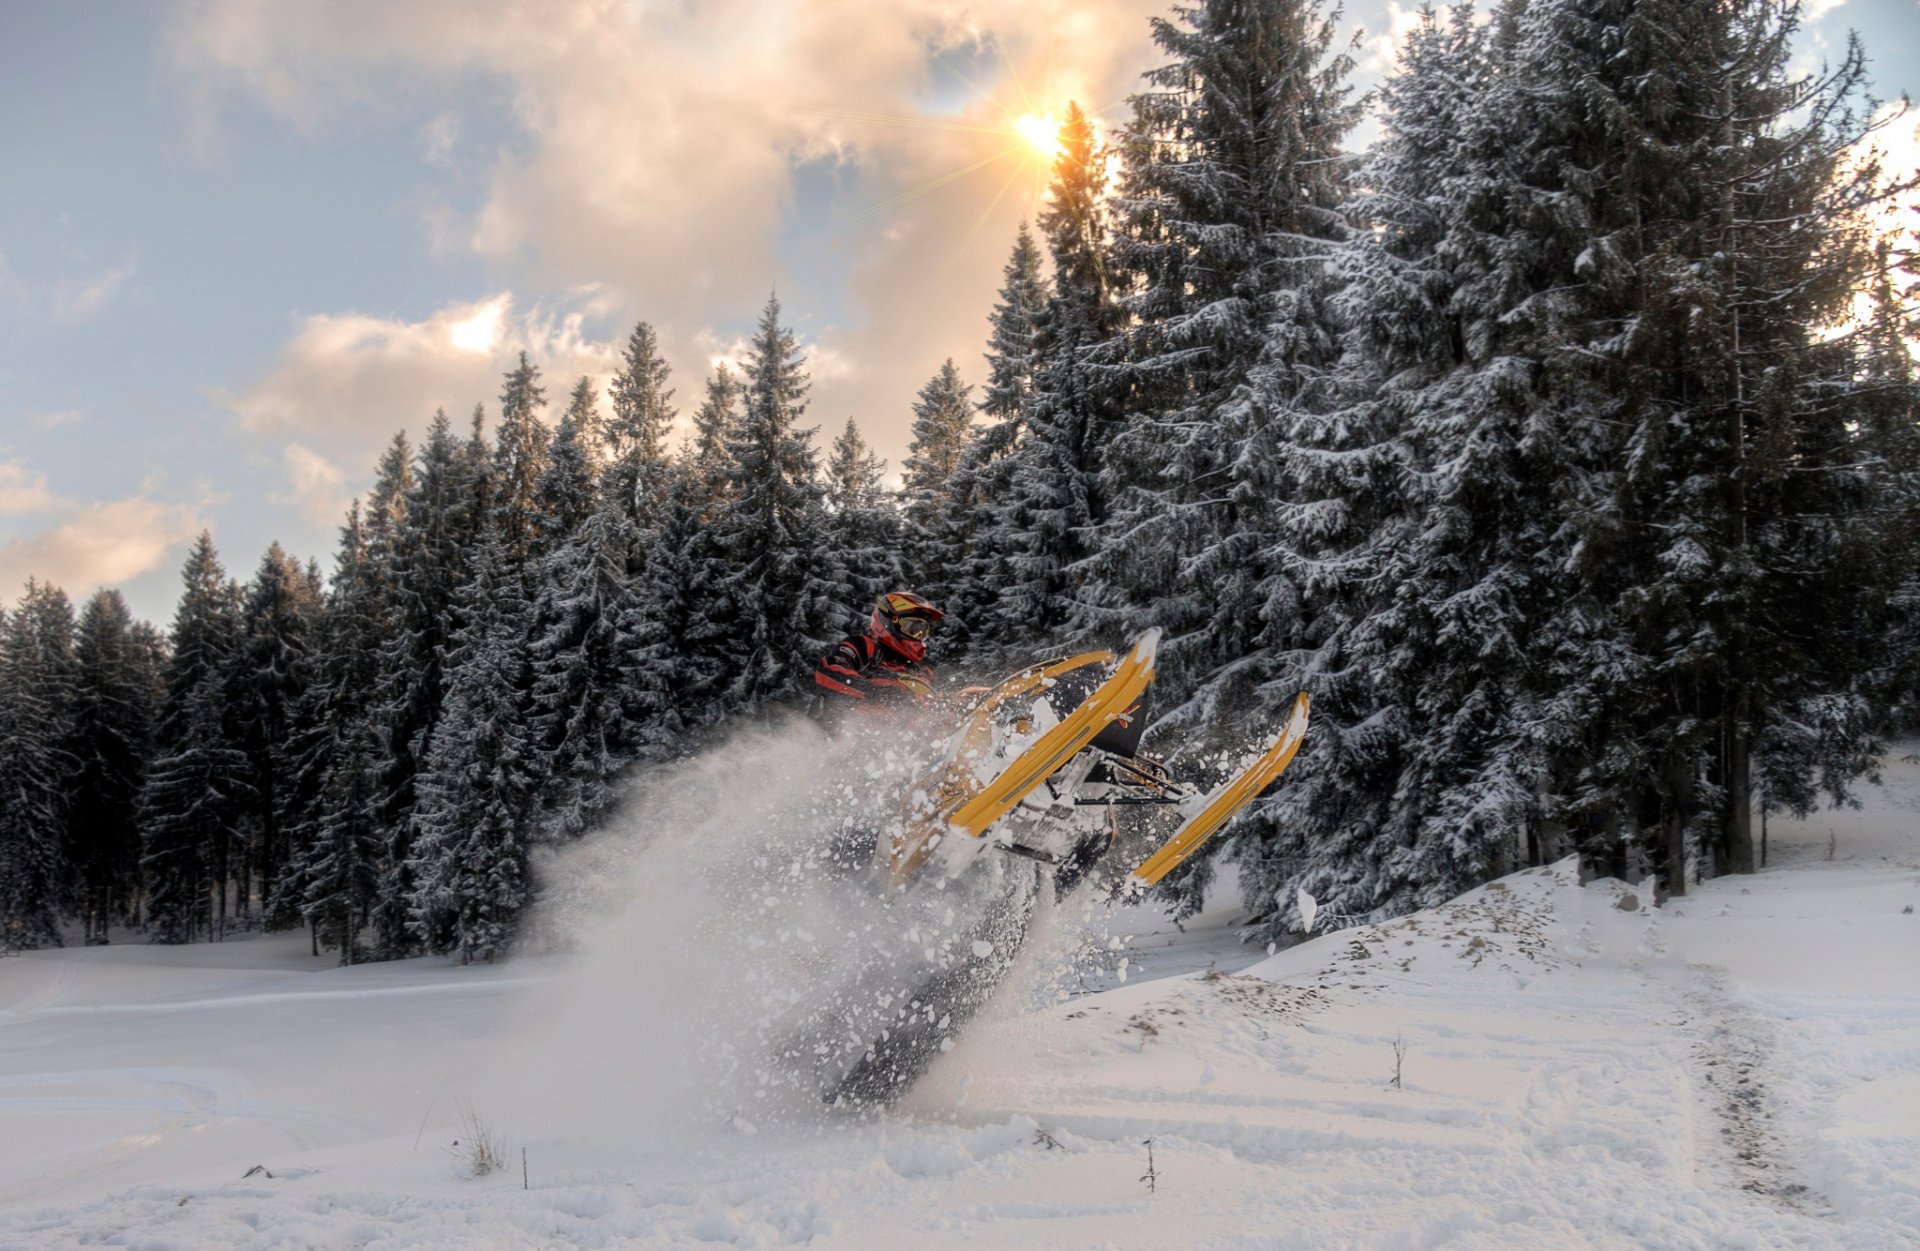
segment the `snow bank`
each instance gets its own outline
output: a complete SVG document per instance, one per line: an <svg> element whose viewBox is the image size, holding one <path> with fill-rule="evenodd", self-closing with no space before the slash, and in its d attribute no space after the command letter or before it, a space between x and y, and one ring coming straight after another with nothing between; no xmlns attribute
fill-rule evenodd
<svg viewBox="0 0 1920 1251"><path fill-rule="evenodd" d="M40 953L0 965L0 1249L104 1244L149 1247L738 1247L1859 1248L1920 1245L1920 917L1920 768L1896 760L1865 811L1772 826L1773 866L1656 907L1639 886L1578 882L1569 864L1524 872L1400 921L1328 934L1267 959L1238 946L1224 916L1177 933L1140 912L1070 907L1047 913L1014 983L890 1118L831 1118L762 1063L811 994L866 994L862 963L928 918L876 912L806 858L799 830L817 745L773 734L742 742L565 869L583 879L554 926L577 950L480 970L425 962L314 972L291 945L263 942L225 962L116 948ZM462 1181L446 1153L461 1095L491 1115L529 1170Z"/></svg>

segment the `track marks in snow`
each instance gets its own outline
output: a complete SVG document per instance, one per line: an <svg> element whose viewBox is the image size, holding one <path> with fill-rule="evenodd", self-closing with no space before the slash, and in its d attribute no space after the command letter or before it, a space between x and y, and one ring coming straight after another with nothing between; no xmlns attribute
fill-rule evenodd
<svg viewBox="0 0 1920 1251"><path fill-rule="evenodd" d="M1690 1036L1697 1095L1711 1113L1712 1138L1706 1152L1729 1171L1736 1187L1795 1211L1813 1214L1828 1210L1827 1202L1800 1179L1776 1123L1771 1073L1777 1048L1772 1024L1744 1005L1721 968L1691 965L1697 982L1680 994L1680 1014L1674 1023Z"/></svg>

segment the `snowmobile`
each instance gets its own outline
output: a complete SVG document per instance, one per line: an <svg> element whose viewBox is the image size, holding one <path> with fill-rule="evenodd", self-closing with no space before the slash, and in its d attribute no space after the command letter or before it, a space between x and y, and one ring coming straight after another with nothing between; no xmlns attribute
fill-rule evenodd
<svg viewBox="0 0 1920 1251"><path fill-rule="evenodd" d="M900 1098L1007 975L1024 940L1040 892L1050 882L1057 898L1071 891L1121 843L1118 809L1148 807L1170 812L1179 825L1150 854L1112 881L1112 895L1135 899L1155 886L1280 777L1295 755L1308 726L1309 696L1299 694L1286 721L1251 758L1208 787L1176 778L1164 763L1140 750L1160 631L1143 634L1123 656L1099 650L1037 664L977 693L937 762L907 786L891 826L876 838L875 873L886 891L955 890L984 901L969 941L952 944L953 957L902 998L892 1017L825 1099L831 1106L883 1107Z"/></svg>

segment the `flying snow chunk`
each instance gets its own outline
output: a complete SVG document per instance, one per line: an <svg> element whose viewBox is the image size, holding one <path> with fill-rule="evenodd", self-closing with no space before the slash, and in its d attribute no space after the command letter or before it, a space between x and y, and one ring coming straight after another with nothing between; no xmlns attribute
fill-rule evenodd
<svg viewBox="0 0 1920 1251"><path fill-rule="evenodd" d="M977 940L972 943L972 954L979 958L985 958L992 954L994 949L992 943L985 941Z"/></svg>
<svg viewBox="0 0 1920 1251"><path fill-rule="evenodd" d="M1317 914L1318 905L1316 900L1302 888L1296 888L1296 900L1303 924L1303 932L1312 933Z"/></svg>

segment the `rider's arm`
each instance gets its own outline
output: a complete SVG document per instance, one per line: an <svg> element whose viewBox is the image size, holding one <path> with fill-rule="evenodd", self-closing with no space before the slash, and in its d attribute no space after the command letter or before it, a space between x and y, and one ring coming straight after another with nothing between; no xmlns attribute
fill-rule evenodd
<svg viewBox="0 0 1920 1251"><path fill-rule="evenodd" d="M860 688L864 683L862 673L868 658L862 654L853 640L849 639L840 642L818 661L815 674L816 686L832 694L857 699L867 698L865 692Z"/></svg>

